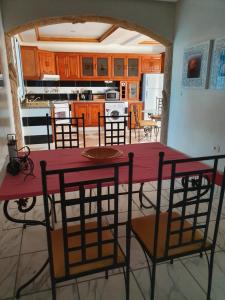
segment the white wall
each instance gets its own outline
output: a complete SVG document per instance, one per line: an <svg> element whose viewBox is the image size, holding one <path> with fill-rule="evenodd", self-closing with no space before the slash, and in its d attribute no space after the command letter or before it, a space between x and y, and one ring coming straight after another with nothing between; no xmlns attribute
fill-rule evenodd
<svg viewBox="0 0 225 300"><path fill-rule="evenodd" d="M8 153L7 142L7 138L6 138L8 133L13 133L14 131L13 115L12 108L12 101L11 96L9 79L6 52L3 27L2 24L1 10L0 12L0 57L2 62L3 68L4 87L0 87L0 182L1 182L5 169L4 167L6 162L6 160Z"/></svg>
<svg viewBox="0 0 225 300"><path fill-rule="evenodd" d="M221 152L225 153L225 91L219 91L207 89L201 89L181 88L183 54L184 48L212 39L225 37L225 0L181 0L178 7L177 14L176 34L175 35L173 60L172 83L172 89L170 109L169 124L168 144L191 155L203 155L214 154L213 145L220 145Z"/></svg>
<svg viewBox="0 0 225 300"><path fill-rule="evenodd" d="M173 36L175 9L175 4L173 3L148 0L53 0L2 0L4 29L8 31L17 26L37 20L50 17L69 16L84 16L88 15L93 16L99 16L116 18L137 24L151 30L156 34L172 42Z"/></svg>

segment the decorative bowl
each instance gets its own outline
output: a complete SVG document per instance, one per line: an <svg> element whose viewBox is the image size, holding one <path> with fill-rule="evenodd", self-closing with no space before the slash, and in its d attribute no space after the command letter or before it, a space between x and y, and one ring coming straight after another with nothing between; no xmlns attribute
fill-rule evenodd
<svg viewBox="0 0 225 300"><path fill-rule="evenodd" d="M91 160L99 161L112 160L122 156L123 154L123 152L116 149L112 147L97 147L93 148L90 148L85 150L81 153L82 155L83 156Z"/></svg>

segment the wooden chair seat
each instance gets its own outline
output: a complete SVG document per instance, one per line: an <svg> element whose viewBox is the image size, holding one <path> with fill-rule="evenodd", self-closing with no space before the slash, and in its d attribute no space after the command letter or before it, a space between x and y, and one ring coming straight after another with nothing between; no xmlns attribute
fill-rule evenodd
<svg viewBox="0 0 225 300"><path fill-rule="evenodd" d="M64 252L63 239L63 233L62 229L58 229L51 232L52 246L53 258L54 274L56 278L60 278L65 276ZM90 272L93 270L109 267L113 264L113 259L109 258L104 258L95 262L87 263L82 263L81 250L77 250L75 251L71 251L69 262L70 264L75 263L81 263L79 266L70 267L70 275L74 275L78 276L85 272ZM96 229L96 232L87 233L85 234L86 244L96 243L98 240L97 234L97 230L98 226L96 222L86 223L86 229ZM94 246L86 249L86 260L93 259L97 258L98 254L98 246ZM114 251L113 247L113 243L107 243L102 246L102 257L106 256L113 255ZM69 237L69 247L77 247L81 246L81 234L75 236ZM118 249L117 264L125 264L125 257L121 250L118 245ZM112 239L112 234L109 229L102 231L102 238L104 241ZM80 225L76 225L68 227L68 232L80 232Z"/></svg>
<svg viewBox="0 0 225 300"><path fill-rule="evenodd" d="M132 219L132 230L135 234L142 242L148 253L153 258L154 237L155 229L155 220L156 216L152 214L147 216L138 218ZM158 239L157 253L156 258L160 260L161 259L165 258L166 237L167 233L168 212L160 213ZM178 247L174 249L170 249L168 252L169 257L177 256L187 254L194 251L200 251L202 245L200 241L199 243L195 243L184 246ZM184 224L184 228L190 228L190 230L183 233L183 243L190 242L192 238L192 231L193 225L185 219ZM170 246L178 244L178 234L174 234L170 236ZM181 224L180 220L172 222L171 231L179 230ZM203 239L203 233L199 230L195 230L195 240ZM180 213L172 212L172 218L180 217ZM208 241L205 247L210 249L211 245Z"/></svg>
<svg viewBox="0 0 225 300"><path fill-rule="evenodd" d="M146 126L147 127L157 127L157 123L155 121L149 120L139 120L139 128L142 128Z"/></svg>

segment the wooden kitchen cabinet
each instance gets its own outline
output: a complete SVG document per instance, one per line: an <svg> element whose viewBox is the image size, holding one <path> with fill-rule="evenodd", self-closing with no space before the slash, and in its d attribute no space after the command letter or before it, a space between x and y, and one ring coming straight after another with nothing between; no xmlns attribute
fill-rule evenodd
<svg viewBox="0 0 225 300"><path fill-rule="evenodd" d="M78 102L73 102L72 107L72 115L76 117L81 117L83 113L84 114L85 122L85 126L88 127L98 126L98 114L99 112L102 116L104 113L104 103L100 102L84 102L80 101Z"/></svg>
<svg viewBox="0 0 225 300"><path fill-rule="evenodd" d="M87 54L83 55L80 55L80 59L81 79L101 80L110 79L111 79L111 71L110 56L101 54L96 55L92 54Z"/></svg>
<svg viewBox="0 0 225 300"><path fill-rule="evenodd" d="M138 120L142 120L143 111L142 113L143 107L143 103L139 101L140 102L136 101L134 102L130 101L128 104L128 113L132 112L131 123L131 128L135 128L135 126L136 122L134 114L134 110L136 107L137 114L137 118Z"/></svg>
<svg viewBox="0 0 225 300"><path fill-rule="evenodd" d="M140 76L140 59L138 55L129 55L121 54L119 55L112 55L112 76L114 80L123 80L128 79L139 80Z"/></svg>
<svg viewBox="0 0 225 300"><path fill-rule="evenodd" d="M120 84L120 96L121 100L127 101L138 100L140 99L139 95L140 81L121 81Z"/></svg>
<svg viewBox="0 0 225 300"><path fill-rule="evenodd" d="M45 74L49 74L53 75L56 74L55 60L55 56L54 52L39 50L38 49L38 54L40 69L40 74L41 76Z"/></svg>
<svg viewBox="0 0 225 300"><path fill-rule="evenodd" d="M36 47L26 46L22 46L21 49L21 57L22 61L23 75L25 80L36 80L40 79L40 72L38 54L38 48Z"/></svg>
<svg viewBox="0 0 225 300"><path fill-rule="evenodd" d="M60 79L63 80L75 80L80 78L79 67L79 55L75 54L59 53L57 53L56 56L56 70L58 75L60 75Z"/></svg>
<svg viewBox="0 0 225 300"><path fill-rule="evenodd" d="M126 76L126 60L125 56L121 55L113 55L112 58L112 75L113 79L118 80L124 80L124 79Z"/></svg>
<svg viewBox="0 0 225 300"><path fill-rule="evenodd" d="M159 54L161 55L152 55L146 56L148 55L142 56L141 61L141 72L144 73L163 73L164 71L164 54Z"/></svg>

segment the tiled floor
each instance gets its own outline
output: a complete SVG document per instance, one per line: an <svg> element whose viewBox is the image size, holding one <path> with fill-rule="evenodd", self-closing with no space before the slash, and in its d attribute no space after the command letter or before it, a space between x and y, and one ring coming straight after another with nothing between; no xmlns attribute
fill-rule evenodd
<svg viewBox="0 0 225 300"><path fill-rule="evenodd" d="M0 299L14 299L17 288L32 276L38 270L45 260L47 256L47 249L45 233L45 229L39 226L23 228L19 225L6 220L2 211L2 204L0 204ZM172 266L170 263L163 263L157 266L156 289L155 300L181 300L185 299L196 300L206 299L207 277L207 263L205 258L201 258L193 256L182 259L177 259ZM121 300L125 299L125 288L123 275L121 270L115 270L108 275L110 275L107 280L102 273L67 282L60 285L57 289L57 300L68 300L72 299L83 300ZM150 289L150 281L145 258L137 241L132 237L131 254L131 273L130 294L132 300L149 299ZM225 203L223 211L219 232L215 257L212 296L212 300L221 300L225 298ZM46 300L51 299L49 272L47 267L44 272L29 286L22 293L21 300ZM44 215L42 202L42 198L39 197L35 208L30 212L22 216L16 211L15 204L12 200L10 210L11 214L21 218L42 220ZM152 212L152 209L140 209L138 197L134 193L133 198L133 206L132 217L146 215ZM154 203L156 200L156 182L146 183L144 189ZM168 193L169 181L165 181L163 187L163 204L166 205L168 201ZM120 199L120 219L122 220L126 212L126 205L124 205L123 199ZM125 233L123 229L119 232L121 245L123 246ZM215 222L213 220L210 225L210 230ZM126 186L121 186L121 190L126 190ZM220 190L216 189L217 198ZM140 185L135 184L135 190Z"/></svg>

